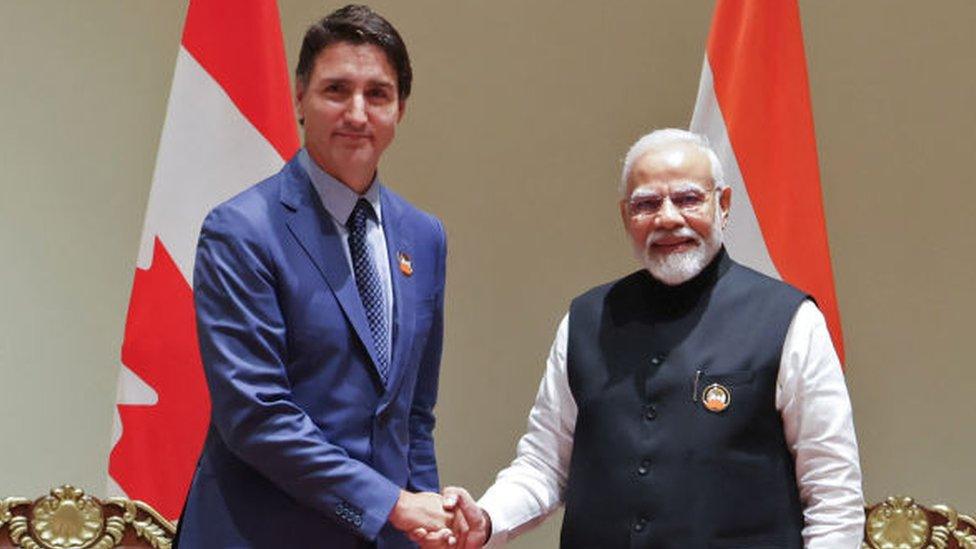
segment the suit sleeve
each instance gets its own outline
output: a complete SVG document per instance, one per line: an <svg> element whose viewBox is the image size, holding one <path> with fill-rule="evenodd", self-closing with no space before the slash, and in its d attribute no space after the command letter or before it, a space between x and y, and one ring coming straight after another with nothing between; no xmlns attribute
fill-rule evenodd
<svg viewBox="0 0 976 549"><path fill-rule="evenodd" d="M234 454L297 500L324 513L368 539L376 539L400 493L398 487L370 467L350 457L343 448L334 445L293 400L285 366L287 353L285 324L276 295L275 269L265 241L245 214L220 207L209 214L201 231L194 272L194 293L200 349L212 401L212 421L221 438Z"/></svg>
<svg viewBox="0 0 976 549"><path fill-rule="evenodd" d="M408 490L439 492L439 483L433 437L435 418L433 411L437 396L443 337L443 314L446 262L446 237L442 224L433 218L437 249L437 265L435 275L435 290L433 318L429 336L420 361L417 382L411 408L409 420L410 443L409 450L409 461L410 473L408 481Z"/></svg>

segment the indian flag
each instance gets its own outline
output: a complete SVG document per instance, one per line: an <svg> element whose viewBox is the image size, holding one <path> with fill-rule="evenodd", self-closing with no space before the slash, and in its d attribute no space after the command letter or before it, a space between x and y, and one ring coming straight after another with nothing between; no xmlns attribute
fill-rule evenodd
<svg viewBox="0 0 976 549"><path fill-rule="evenodd" d="M840 318L836 299L822 201L817 152L799 10L796 0L757 1L743 0L718 0L708 41L695 108L690 129L707 137L721 160L728 184L733 188L732 210L725 240L732 257L768 275L788 282L813 295L825 316L832 339L842 363L844 355Z"/></svg>

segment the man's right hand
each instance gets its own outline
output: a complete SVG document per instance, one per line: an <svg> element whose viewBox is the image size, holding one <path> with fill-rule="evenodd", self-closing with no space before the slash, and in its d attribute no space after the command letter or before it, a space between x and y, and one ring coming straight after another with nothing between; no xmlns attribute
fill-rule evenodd
<svg viewBox="0 0 976 549"><path fill-rule="evenodd" d="M400 531L410 534L418 529L422 529L426 532L437 533L448 545L454 545L454 541L449 529L451 525L452 513L445 509L445 503L441 495L429 492L413 493L401 490L397 501L389 516L389 522Z"/></svg>
<svg viewBox="0 0 976 549"><path fill-rule="evenodd" d="M410 539L419 544L422 549L441 549L447 547L455 546L459 549L479 549L487 542L491 534L491 522L490 517L475 501L465 489L458 487L448 487L443 490L443 508L453 514L450 530L433 531L421 527L414 530L409 534Z"/></svg>
<svg viewBox="0 0 976 549"><path fill-rule="evenodd" d="M456 487L446 487L443 491L445 510L454 512L454 534L457 539L457 548L462 549L468 549L481 548L488 540L491 534L491 523L490 516L481 508L464 488Z"/></svg>

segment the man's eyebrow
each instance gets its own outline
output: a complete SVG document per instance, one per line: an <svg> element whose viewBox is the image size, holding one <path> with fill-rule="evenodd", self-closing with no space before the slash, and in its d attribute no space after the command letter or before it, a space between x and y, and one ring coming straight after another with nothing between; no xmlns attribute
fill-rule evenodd
<svg viewBox="0 0 976 549"><path fill-rule="evenodd" d="M631 193L630 198L633 199L638 198L655 197L659 197L662 195L658 192L653 190L649 190L644 188L638 188Z"/></svg>
<svg viewBox="0 0 976 549"><path fill-rule="evenodd" d="M707 190L701 183L694 181L679 181L671 184L671 192L687 192L691 191L700 192L707 192ZM651 190L644 188L638 188L631 193L629 198L633 199L651 197L661 197L663 194L655 190Z"/></svg>
<svg viewBox="0 0 976 549"><path fill-rule="evenodd" d="M388 80L374 79L367 80L367 85L374 87L394 88L394 83ZM320 81L324 83L348 83L353 81L352 78L341 76L331 76L333 77L325 76Z"/></svg>
<svg viewBox="0 0 976 549"><path fill-rule="evenodd" d="M673 191L695 191L706 192L707 190L705 186L698 182L694 181L679 181L673 184Z"/></svg>
<svg viewBox="0 0 976 549"><path fill-rule="evenodd" d="M393 82L386 80L378 80L374 79L369 81L369 85L389 88L393 88L394 86Z"/></svg>

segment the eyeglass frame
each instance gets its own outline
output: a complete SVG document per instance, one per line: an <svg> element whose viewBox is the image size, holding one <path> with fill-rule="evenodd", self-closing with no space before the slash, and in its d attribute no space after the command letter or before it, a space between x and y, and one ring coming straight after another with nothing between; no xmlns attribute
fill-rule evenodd
<svg viewBox="0 0 976 549"><path fill-rule="evenodd" d="M672 206L676 210L683 215L691 215L696 213L707 203L710 194L719 195L728 187L725 185L718 184L711 191L705 190L701 191L702 197L702 201L690 206L680 206L675 202L674 195L682 193L688 193L689 191L685 189L664 195L650 194L635 198L632 196L621 200L625 205L627 215L632 219L650 218L659 215L662 211L666 201L670 202ZM660 204L652 211L643 213L635 213L632 206L639 201L645 201L652 196L659 196L661 200ZM698 188L694 191L697 195Z"/></svg>

